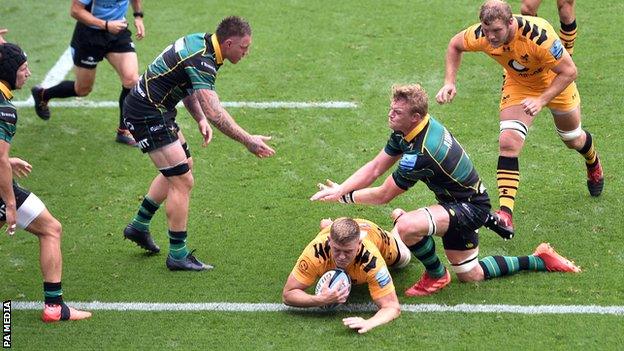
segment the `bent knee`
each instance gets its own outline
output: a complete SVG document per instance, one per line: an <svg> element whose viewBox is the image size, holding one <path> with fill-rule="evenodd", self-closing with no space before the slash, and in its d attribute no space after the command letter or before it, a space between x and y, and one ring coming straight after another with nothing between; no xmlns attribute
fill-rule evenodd
<svg viewBox="0 0 624 351"><path fill-rule="evenodd" d="M92 90L93 87L91 86L81 86L77 85L74 89L77 96L82 97L89 95Z"/></svg>
<svg viewBox="0 0 624 351"><path fill-rule="evenodd" d="M505 130L500 133L499 138L499 151L502 153L506 153L506 156L518 156L524 144L524 140L514 132L509 130Z"/></svg>

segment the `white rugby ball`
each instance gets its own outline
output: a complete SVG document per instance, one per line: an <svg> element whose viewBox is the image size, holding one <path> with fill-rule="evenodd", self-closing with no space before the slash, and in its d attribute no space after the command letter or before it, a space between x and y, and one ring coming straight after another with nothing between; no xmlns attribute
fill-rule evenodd
<svg viewBox="0 0 624 351"><path fill-rule="evenodd" d="M343 269L336 268L328 271L323 274L317 283L315 290L315 294L318 295L322 292L320 291L328 279L329 281L329 289L337 287L341 288L347 286L350 294L351 286L351 279ZM322 306L321 309L328 310L332 310L336 308L339 304L337 303L328 305Z"/></svg>

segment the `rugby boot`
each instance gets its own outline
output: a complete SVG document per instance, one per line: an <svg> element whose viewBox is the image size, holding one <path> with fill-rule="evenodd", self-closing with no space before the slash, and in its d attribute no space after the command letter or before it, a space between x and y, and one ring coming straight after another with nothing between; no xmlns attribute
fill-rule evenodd
<svg viewBox="0 0 624 351"><path fill-rule="evenodd" d="M86 319L91 317L91 312L77 310L62 303L60 304L45 304L44 309L42 313L42 320L47 323L59 321L74 320L79 320Z"/></svg>
<svg viewBox="0 0 624 351"><path fill-rule="evenodd" d="M124 238L132 241L142 248L151 252L152 253L159 253L160 249L158 245L156 245L149 231L142 231L135 228L129 223L123 231Z"/></svg>
<svg viewBox="0 0 624 351"><path fill-rule="evenodd" d="M604 185L604 179L603 170L599 159L598 158L593 167L587 167L587 185L590 195L594 197L601 195Z"/></svg>
<svg viewBox="0 0 624 351"><path fill-rule="evenodd" d="M500 210L490 213L484 225L487 228L495 232L501 237L506 240L512 239L515 234L514 228L513 226L512 215L505 211Z"/></svg>
<svg viewBox="0 0 624 351"><path fill-rule="evenodd" d="M544 262L547 270L553 272L571 272L578 273L582 270L571 261L560 255L547 243L541 243L536 249L533 255L541 258Z"/></svg>
<svg viewBox="0 0 624 351"><path fill-rule="evenodd" d="M44 120L48 120L51 116L50 111L48 105L48 100L44 100L42 95L44 90L44 88L38 85L31 89L31 93L34 100L34 106L36 113L40 118Z"/></svg>
<svg viewBox="0 0 624 351"><path fill-rule="evenodd" d="M131 133L126 129L117 129L116 138L116 142L130 146L136 147L137 143Z"/></svg>
<svg viewBox="0 0 624 351"><path fill-rule="evenodd" d="M182 270L191 271L197 271L210 270L214 268L211 264L205 264L197 259L192 253L196 250L192 250L184 259L178 260L174 259L169 254L166 260L166 265L169 270L174 271Z"/></svg>
<svg viewBox="0 0 624 351"><path fill-rule="evenodd" d="M442 277L438 278L434 278L430 277L426 271L417 283L405 291L405 295L412 297L417 296L425 296L430 295L437 292L448 285L451 281L451 277L449 271L445 269L445 273Z"/></svg>

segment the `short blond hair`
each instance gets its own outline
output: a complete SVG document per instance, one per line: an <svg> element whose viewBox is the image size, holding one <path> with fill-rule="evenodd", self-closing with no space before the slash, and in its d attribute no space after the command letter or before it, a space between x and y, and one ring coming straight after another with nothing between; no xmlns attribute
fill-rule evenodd
<svg viewBox="0 0 624 351"><path fill-rule="evenodd" d="M501 20L505 23L508 23L512 18L512 11L510 5L504 1L498 0L487 0L481 7L479 13L479 18L481 22L486 25L489 25L497 20Z"/></svg>
<svg viewBox="0 0 624 351"><path fill-rule="evenodd" d="M428 96L425 90L418 84L413 84L409 85L394 85L392 88L392 101L401 100L406 101L410 109L409 113L413 114L417 113L424 117L428 112Z"/></svg>
<svg viewBox="0 0 624 351"><path fill-rule="evenodd" d="M360 238L360 228L357 222L350 218L342 217L335 220L332 224L330 228L330 235L331 241L336 243L342 245L348 244Z"/></svg>

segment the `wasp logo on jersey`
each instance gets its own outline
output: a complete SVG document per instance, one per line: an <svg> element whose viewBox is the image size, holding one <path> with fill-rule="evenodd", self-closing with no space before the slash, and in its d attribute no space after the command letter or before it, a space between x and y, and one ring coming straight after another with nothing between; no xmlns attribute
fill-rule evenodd
<svg viewBox="0 0 624 351"><path fill-rule="evenodd" d="M513 60L509 60L508 65L510 67L516 71L519 72L525 72L529 70L528 68L524 66L520 63L512 59Z"/></svg>

